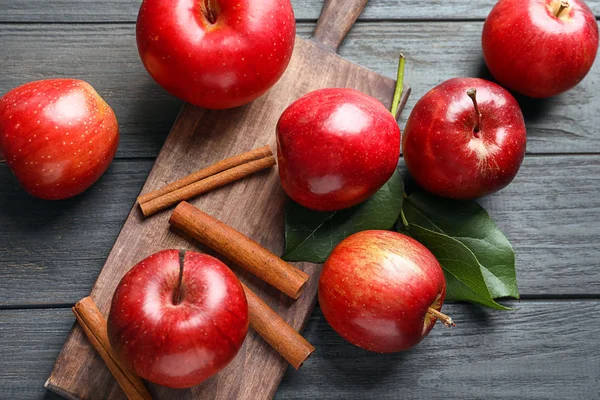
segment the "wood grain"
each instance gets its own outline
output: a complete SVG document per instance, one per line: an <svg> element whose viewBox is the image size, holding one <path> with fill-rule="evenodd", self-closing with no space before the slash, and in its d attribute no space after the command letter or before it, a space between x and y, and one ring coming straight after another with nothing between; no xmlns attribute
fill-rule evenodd
<svg viewBox="0 0 600 400"><path fill-rule="evenodd" d="M313 34L313 37L316 42L331 51L336 52L344 39L367 4L369 0L324 0L323 7L321 13Z"/></svg>
<svg viewBox="0 0 600 400"><path fill-rule="evenodd" d="M68 201L47 203L30 197L18 188L6 166L0 164L0 205L0 307L24 305L35 306L58 304L72 304L87 295L151 167L150 161L120 161L115 162L104 177L86 193ZM518 281L521 294L527 297L580 296L600 296L600 249L597 245L600 241L600 198L597 194L600 183L600 156L527 156L516 180L504 190L481 201L513 244L516 253ZM223 188L213 194L226 198L233 188Z"/></svg>
<svg viewBox="0 0 600 400"><path fill-rule="evenodd" d="M597 384L600 368L597 353L597 333L600 329L600 301L594 300L566 301L542 301L510 302L517 310L508 312L489 311L463 304L445 304L443 310L453 316L459 325L449 330L438 324L424 342L410 351L393 355L380 355L366 352L348 344L329 327L317 307L303 332L306 338L317 345L317 350L299 371L288 368L275 398L282 400L328 399L404 399L408 400L485 399L503 400L526 399L538 400L597 399L600 394ZM0 311L0 398L15 400L59 400L59 397L45 392L41 384L48 374L54 359L73 322L73 317L69 309ZM97 370L97 375L104 376L109 372L103 367Z"/></svg>
<svg viewBox="0 0 600 400"><path fill-rule="evenodd" d="M0 93L29 80L55 76L74 76L91 81L117 112L123 134L117 160L99 183L77 198L61 202L42 202L31 198L18 189L6 166L0 164L0 307L71 304L88 293L153 163L147 158L157 154L182 103L162 91L146 74L135 51L134 24L140 0L0 0ZM303 333L319 349L306 367L297 373L287 372L276 399L447 399L600 399L596 382L600 372L597 337L599 316L597 301L524 301L517 304L516 313L495 313L453 304L443 308L460 321L456 331L435 328L430 337L413 351L393 356L379 356L361 352L345 343L330 330L317 310ZM600 159L596 156L554 156L555 153L600 153L599 136L595 121L600 110L595 91L599 71L597 62L590 75L573 91L541 103L525 103L530 153L545 153L553 156L528 157L516 182L502 192L482 202L516 246L520 290L528 297L600 296L598 253L600 209L597 198ZM414 88L410 106L433 85L453 76L484 75L479 38L483 19L496 1L432 0L421 1L371 0L339 52L344 56L392 78L399 49L409 56L408 82ZM62 399L41 387L74 320L68 309L0 310L0 400ZM322 0L292 0L298 20L315 21L321 9ZM298 23L299 36L309 37L314 23ZM600 15L600 0L587 0L589 6ZM99 381L108 371L98 370ZM76 23L101 22L97 25L80 25ZM106 399L111 392L98 394Z"/></svg>
<svg viewBox="0 0 600 400"><path fill-rule="evenodd" d="M29 80L55 76L72 76L89 80L115 110L119 120L122 134L117 157L155 157L163 143L181 103L167 94L151 80L141 64L136 49L133 25L0 25L0 61L3 72L0 76L0 93ZM415 102L431 88L446 79L457 76L488 76L482 60L480 38L482 22L401 22L357 23L340 48L340 54L351 61L364 65L385 76L395 77L399 50L408 57L406 79L413 91L406 110L402 114L400 120L403 126ZM596 129L596 116L600 114L600 102L596 101L596 87L600 78L600 62L596 62L588 76L574 89L556 97L542 101L519 99L525 113L528 131L528 152L537 154L572 153L600 153L600 130ZM309 37L315 24L299 24L298 32L301 37Z"/></svg>
<svg viewBox="0 0 600 400"><path fill-rule="evenodd" d="M264 96L248 105L231 110L211 111L185 105L171 131L144 186L144 192L157 189L198 169L196 164L201 154L203 165L215 163L227 157L267 144L275 146L275 125L283 109L298 97L316 88L329 87L352 87L372 95L389 107L393 93L395 82L367 69L351 63L311 41L297 39L291 63L281 80ZM253 175L234 185L230 185L194 200L194 205L278 254L283 251L283 208L286 198L281 188L276 169ZM180 391L154 386L150 390L157 399L189 399L198 397L220 399L268 399L272 397L286 368L286 361L253 334L248 336L237 357L213 379L189 390ZM194 243L184 241L168 230L166 212L145 220L136 206L130 213L90 294L103 314L107 314L111 297L118 282L132 265L156 251L171 248L194 248ZM46 384L48 388L70 398L87 399L104 398L107 393L114 394L116 383L111 379L99 380L94 371L103 365L83 336L79 327L75 327L68 339ZM317 264L299 263L298 267L311 276L300 298L294 302L233 265L248 286L289 323L296 330L302 330L316 301L317 274L320 268ZM410 91L406 89L404 100Z"/></svg>
<svg viewBox="0 0 600 400"><path fill-rule="evenodd" d="M135 22L141 0L1 0L0 5L0 22L66 22L70 23L81 22ZM392 0L371 0L360 18L364 20L471 20L475 19L484 20L497 0L481 0L475 1L451 0L404 1ZM300 20L316 20L323 4L322 0L291 0L296 18ZM587 0L586 2L596 15L600 15L600 0Z"/></svg>

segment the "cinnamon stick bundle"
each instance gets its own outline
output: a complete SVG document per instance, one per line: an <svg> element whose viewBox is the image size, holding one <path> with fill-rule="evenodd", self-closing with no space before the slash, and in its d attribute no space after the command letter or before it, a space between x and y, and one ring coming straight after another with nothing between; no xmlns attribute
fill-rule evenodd
<svg viewBox="0 0 600 400"><path fill-rule="evenodd" d="M299 297L308 279L309 275L284 261L248 237L186 202L181 202L175 209L169 221L171 225L185 233L228 258L256 276L294 299Z"/></svg>
<svg viewBox="0 0 600 400"><path fill-rule="evenodd" d="M225 159L213 165L196 172L155 191L139 196L138 201L143 214L147 217L180 202L207 192L235 181L264 169L272 167L277 163L269 146L265 146L260 148Z"/></svg>
<svg viewBox="0 0 600 400"><path fill-rule="evenodd" d="M310 343L288 324L273 310L266 304L253 292L248 287L242 283L247 298L250 320L250 324L254 330L296 369L299 369L307 358L313 353L315 349Z"/></svg>
<svg viewBox="0 0 600 400"><path fill-rule="evenodd" d="M74 304L76 305L71 309L89 341L101 357L129 400L152 400L151 396L140 378L123 366L114 353L110 345L107 332L107 326L106 321L93 301L91 297L87 297Z"/></svg>

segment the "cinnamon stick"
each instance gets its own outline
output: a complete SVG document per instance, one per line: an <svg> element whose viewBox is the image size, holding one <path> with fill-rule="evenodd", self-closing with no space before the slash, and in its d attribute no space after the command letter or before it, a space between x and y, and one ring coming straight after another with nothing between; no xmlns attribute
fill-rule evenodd
<svg viewBox="0 0 600 400"><path fill-rule="evenodd" d="M146 217L180 202L225 185L262 170L273 166L277 163L269 146L265 146L260 148L228 158L172 183L160 189L138 197L138 202L144 216Z"/></svg>
<svg viewBox="0 0 600 400"><path fill-rule="evenodd" d="M273 167L276 163L273 155L265 158L260 159L229 169L196 182L189 185L155 198L144 203L140 203L140 207L145 217L152 215L157 212L167 208L184 200L186 200L238 180L261 170Z"/></svg>
<svg viewBox="0 0 600 400"><path fill-rule="evenodd" d="M151 396L140 378L124 367L116 357L110 345L107 332L107 327L106 322L96 305L90 297L86 297L75 304L75 306L71 309L89 341L101 357L129 400L151 400Z"/></svg>
<svg viewBox="0 0 600 400"><path fill-rule="evenodd" d="M260 148L255 149L220 161L215 164L198 171L152 192L139 196L137 200L139 204L144 203L166 194L182 188L203 179L221 172L249 162L268 157L273 155L271 148L267 145Z"/></svg>
<svg viewBox="0 0 600 400"><path fill-rule="evenodd" d="M187 202L181 202L175 209L169 221L171 225L216 251L222 254L259 278L273 286L282 292L295 299L299 297L309 277L306 273L292 266L241 233L198 209Z"/></svg>
<svg viewBox="0 0 600 400"><path fill-rule="evenodd" d="M250 324L254 330L296 369L299 369L305 360L313 353L315 349L310 343L288 324L273 310L258 297L255 293L242 283L247 298L250 320Z"/></svg>

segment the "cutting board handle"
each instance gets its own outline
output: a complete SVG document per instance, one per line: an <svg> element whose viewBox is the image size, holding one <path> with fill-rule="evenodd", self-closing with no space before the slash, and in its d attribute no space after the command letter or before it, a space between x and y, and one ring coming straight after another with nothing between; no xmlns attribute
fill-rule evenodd
<svg viewBox="0 0 600 400"><path fill-rule="evenodd" d="M318 22L313 35L312 39L336 53L338 48L353 25L367 4L368 0L325 0Z"/></svg>

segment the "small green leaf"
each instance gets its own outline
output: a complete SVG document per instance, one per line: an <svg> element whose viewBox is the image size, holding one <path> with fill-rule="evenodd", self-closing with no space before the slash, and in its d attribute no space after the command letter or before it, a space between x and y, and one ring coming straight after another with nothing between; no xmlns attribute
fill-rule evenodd
<svg viewBox="0 0 600 400"><path fill-rule="evenodd" d="M439 198L422 192L417 192L408 197L403 206L403 214L409 224L409 231L413 237L430 249L440 262L446 273L448 288L448 299L472 301L496 308L504 308L492 300L503 296L518 298L514 252L509 242L483 208L474 202L458 201Z"/></svg>
<svg viewBox="0 0 600 400"><path fill-rule="evenodd" d="M345 238L356 232L374 229L393 229L395 223L399 216L403 203L404 185L399 172L395 171L386 184L368 200L354 207L344 210L329 212L319 212L305 208L292 201L288 202L285 212L285 249L283 259L290 261L324 262L337 244Z"/></svg>

